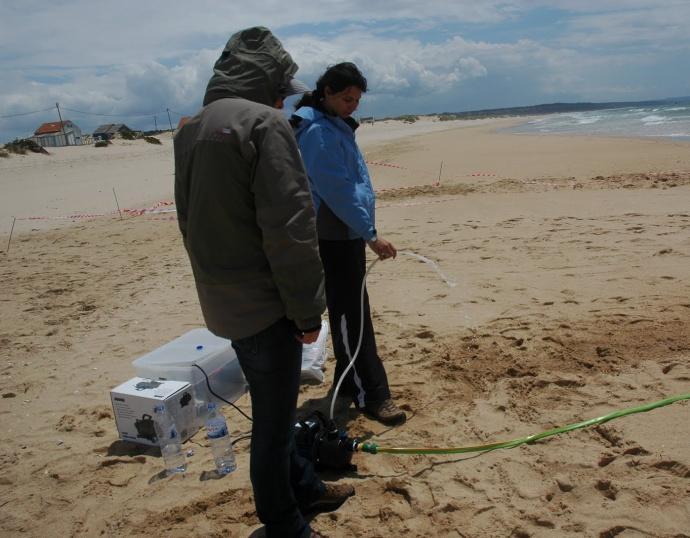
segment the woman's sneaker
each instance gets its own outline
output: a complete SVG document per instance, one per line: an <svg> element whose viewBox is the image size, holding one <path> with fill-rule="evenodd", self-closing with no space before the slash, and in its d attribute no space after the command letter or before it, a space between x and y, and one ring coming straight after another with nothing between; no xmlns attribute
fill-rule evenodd
<svg viewBox="0 0 690 538"><path fill-rule="evenodd" d="M389 398L379 402L373 402L366 404L364 412L372 418L386 425L396 425L403 424L406 420L406 415L404 411L395 405L391 398Z"/></svg>

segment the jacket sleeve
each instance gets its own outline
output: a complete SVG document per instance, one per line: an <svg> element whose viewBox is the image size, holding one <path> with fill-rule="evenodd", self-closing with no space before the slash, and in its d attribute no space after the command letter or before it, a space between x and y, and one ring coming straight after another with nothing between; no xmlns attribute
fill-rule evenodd
<svg viewBox="0 0 690 538"><path fill-rule="evenodd" d="M185 148L183 141L186 131L179 130L173 141L174 145L175 179L174 184L174 194L178 225L184 241L186 242L187 236L187 221L190 175L190 151Z"/></svg>
<svg viewBox="0 0 690 538"><path fill-rule="evenodd" d="M375 235L375 226L369 211L357 194L357 183L351 178L347 168L346 154L336 135L318 124L313 124L300 135L299 143L305 167L317 194L340 219L358 235L366 240L372 239Z"/></svg>
<svg viewBox="0 0 690 538"><path fill-rule="evenodd" d="M325 305L323 269L319 255L313 204L308 182L293 133L287 121L277 113L272 115L257 128L255 142L257 155L252 185L255 203L257 223L262 232L263 248L289 319L293 320L300 329L310 329L320 325Z"/></svg>

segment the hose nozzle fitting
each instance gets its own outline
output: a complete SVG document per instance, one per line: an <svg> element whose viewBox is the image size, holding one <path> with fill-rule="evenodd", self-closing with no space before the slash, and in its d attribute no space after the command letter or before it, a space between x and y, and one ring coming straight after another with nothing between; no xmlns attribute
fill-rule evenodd
<svg viewBox="0 0 690 538"><path fill-rule="evenodd" d="M372 454L377 454L378 450L378 445L373 442L362 442L356 444L355 450L361 452L366 452Z"/></svg>

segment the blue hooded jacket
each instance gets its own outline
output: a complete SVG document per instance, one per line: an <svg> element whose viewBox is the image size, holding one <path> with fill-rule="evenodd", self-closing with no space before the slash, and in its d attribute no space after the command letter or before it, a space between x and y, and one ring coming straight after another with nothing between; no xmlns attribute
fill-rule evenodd
<svg viewBox="0 0 690 538"><path fill-rule="evenodd" d="M296 124L295 133L310 183L314 205L317 215L317 226L320 239L354 239L361 238L368 241L376 238L375 221L375 195L364 159L357 145L352 127L341 118L330 115L311 107L302 107L295 112L292 123Z"/></svg>

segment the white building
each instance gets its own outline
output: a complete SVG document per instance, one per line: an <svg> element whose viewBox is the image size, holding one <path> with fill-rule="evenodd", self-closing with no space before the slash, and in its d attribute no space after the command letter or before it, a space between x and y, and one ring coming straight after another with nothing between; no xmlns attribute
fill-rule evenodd
<svg viewBox="0 0 690 538"><path fill-rule="evenodd" d="M82 145L82 134L80 128L75 124L68 120L58 122L43 123L34 133L33 140L43 147L54 147L70 145Z"/></svg>

